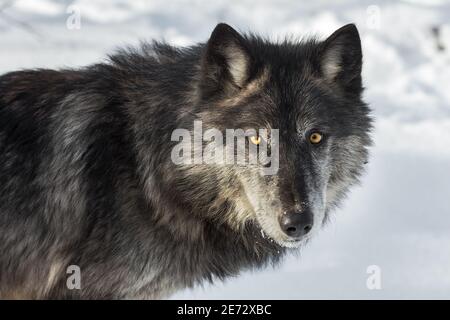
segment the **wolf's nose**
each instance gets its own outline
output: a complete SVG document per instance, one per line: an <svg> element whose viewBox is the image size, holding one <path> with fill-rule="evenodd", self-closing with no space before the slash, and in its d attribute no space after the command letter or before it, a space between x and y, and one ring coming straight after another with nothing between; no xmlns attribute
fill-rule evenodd
<svg viewBox="0 0 450 320"><path fill-rule="evenodd" d="M280 224L281 228L288 236L298 238L305 235L311 231L313 224L313 215L310 210L306 210L301 212L295 211L287 212L282 215L280 219Z"/></svg>

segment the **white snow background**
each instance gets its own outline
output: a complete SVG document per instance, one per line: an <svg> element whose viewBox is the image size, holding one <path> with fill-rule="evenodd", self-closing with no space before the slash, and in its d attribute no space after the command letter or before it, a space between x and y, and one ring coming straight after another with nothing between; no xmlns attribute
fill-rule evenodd
<svg viewBox="0 0 450 320"><path fill-rule="evenodd" d="M206 40L217 22L227 22L239 30L256 32L278 39L288 36L318 35L324 38L346 23L353 22L358 26L363 43L365 98L373 109L376 121L373 135L376 145L372 150L371 160L361 186L353 190L342 208L335 212L332 223L296 257L290 257L278 268L246 273L227 281L180 292L173 298L236 299L304 299L318 298L333 299L450 298L450 1L358 1L354 0L336 1L240 1L86 0L64 1L40 0L0 1L0 73L18 69L42 67L48 68L75 67L101 61L116 48L126 44L136 45L139 40L164 39L176 45L187 45ZM381 290L369 290L366 284L368 278L367 267L377 265L381 271ZM75 13L80 12L80 29L73 29L70 18Z"/></svg>

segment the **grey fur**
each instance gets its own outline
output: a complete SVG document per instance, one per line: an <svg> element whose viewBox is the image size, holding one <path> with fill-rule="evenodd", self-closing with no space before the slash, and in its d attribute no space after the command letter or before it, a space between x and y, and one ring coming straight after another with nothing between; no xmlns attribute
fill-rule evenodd
<svg viewBox="0 0 450 320"><path fill-rule="evenodd" d="M357 182L367 161L371 123L368 106L361 100L361 51L358 33L353 25L345 26L324 41L271 43L255 35L241 35L225 24L219 24L207 43L187 48L175 48L163 43L144 44L141 48L123 50L111 56L109 62L77 70L34 70L14 72L0 76L0 298L81 298L86 299L163 298L180 289L236 275L241 271L278 263L285 253L304 243L322 226L329 214L341 201L351 186ZM279 171L273 176L261 175L262 165L239 166L206 164L175 165L169 157L175 144L170 137L176 128L193 129L194 120L201 120L206 128L216 128L223 132L228 128L280 129ZM314 219L313 232L295 240L282 231L278 220L289 210L311 211ZM69 290L66 285L68 265L78 265L81 270L81 290ZM323 131L325 141L319 146L312 146L306 141L311 130Z"/></svg>

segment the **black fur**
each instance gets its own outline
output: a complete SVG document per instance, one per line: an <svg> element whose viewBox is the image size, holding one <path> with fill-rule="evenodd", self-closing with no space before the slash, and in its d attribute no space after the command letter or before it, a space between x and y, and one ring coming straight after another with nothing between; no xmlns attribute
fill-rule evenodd
<svg viewBox="0 0 450 320"><path fill-rule="evenodd" d="M12 72L0 77L0 283L0 298L161 298L179 289L235 275L242 270L261 267L278 262L287 249L262 234L257 220L248 219L238 228L228 220L237 205L224 193L238 190L237 176L204 167L196 173L176 167L171 161L171 133L178 128L191 128L194 120L199 119L216 128L262 127L267 122L282 130L279 178L294 176L300 181L304 174L293 175L290 163L298 163L297 152L305 152L305 145L292 141L295 118L312 114L327 131L335 133L337 140L357 135L362 140L354 154L345 148L331 155L336 159L330 181L348 180L346 187L340 190L339 199L358 178L367 157L366 146L370 145L368 108L361 100L361 54L358 33L352 25L323 42L312 40L300 43L288 42L273 44L254 35L242 36L223 23L217 27L208 43L186 48L176 48L163 43L143 44L141 48L123 50L111 56L109 63L97 64L78 70L36 70ZM327 78L323 70L323 55L334 45L342 56L341 69L334 79ZM268 67L270 71L264 86L229 109L219 105L240 93L251 82L263 77ZM248 59L242 79L231 71L226 51L231 48ZM68 290L66 269L71 264L81 268L81 290ZM357 155L360 164L343 160ZM307 188L298 186L299 193L308 192ZM308 170L306 160L299 167ZM279 196L287 199L290 191Z"/></svg>

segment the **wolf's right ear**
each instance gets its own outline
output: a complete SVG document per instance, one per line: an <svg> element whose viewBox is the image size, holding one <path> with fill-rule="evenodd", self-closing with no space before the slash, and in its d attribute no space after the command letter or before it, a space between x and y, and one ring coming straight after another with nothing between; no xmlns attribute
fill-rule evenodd
<svg viewBox="0 0 450 320"><path fill-rule="evenodd" d="M220 23L214 29L207 43L202 60L202 80L201 87L205 94L219 93L223 93L224 90L237 89L243 88L249 78L251 62L252 58L247 48L243 37L235 30L227 24Z"/></svg>

